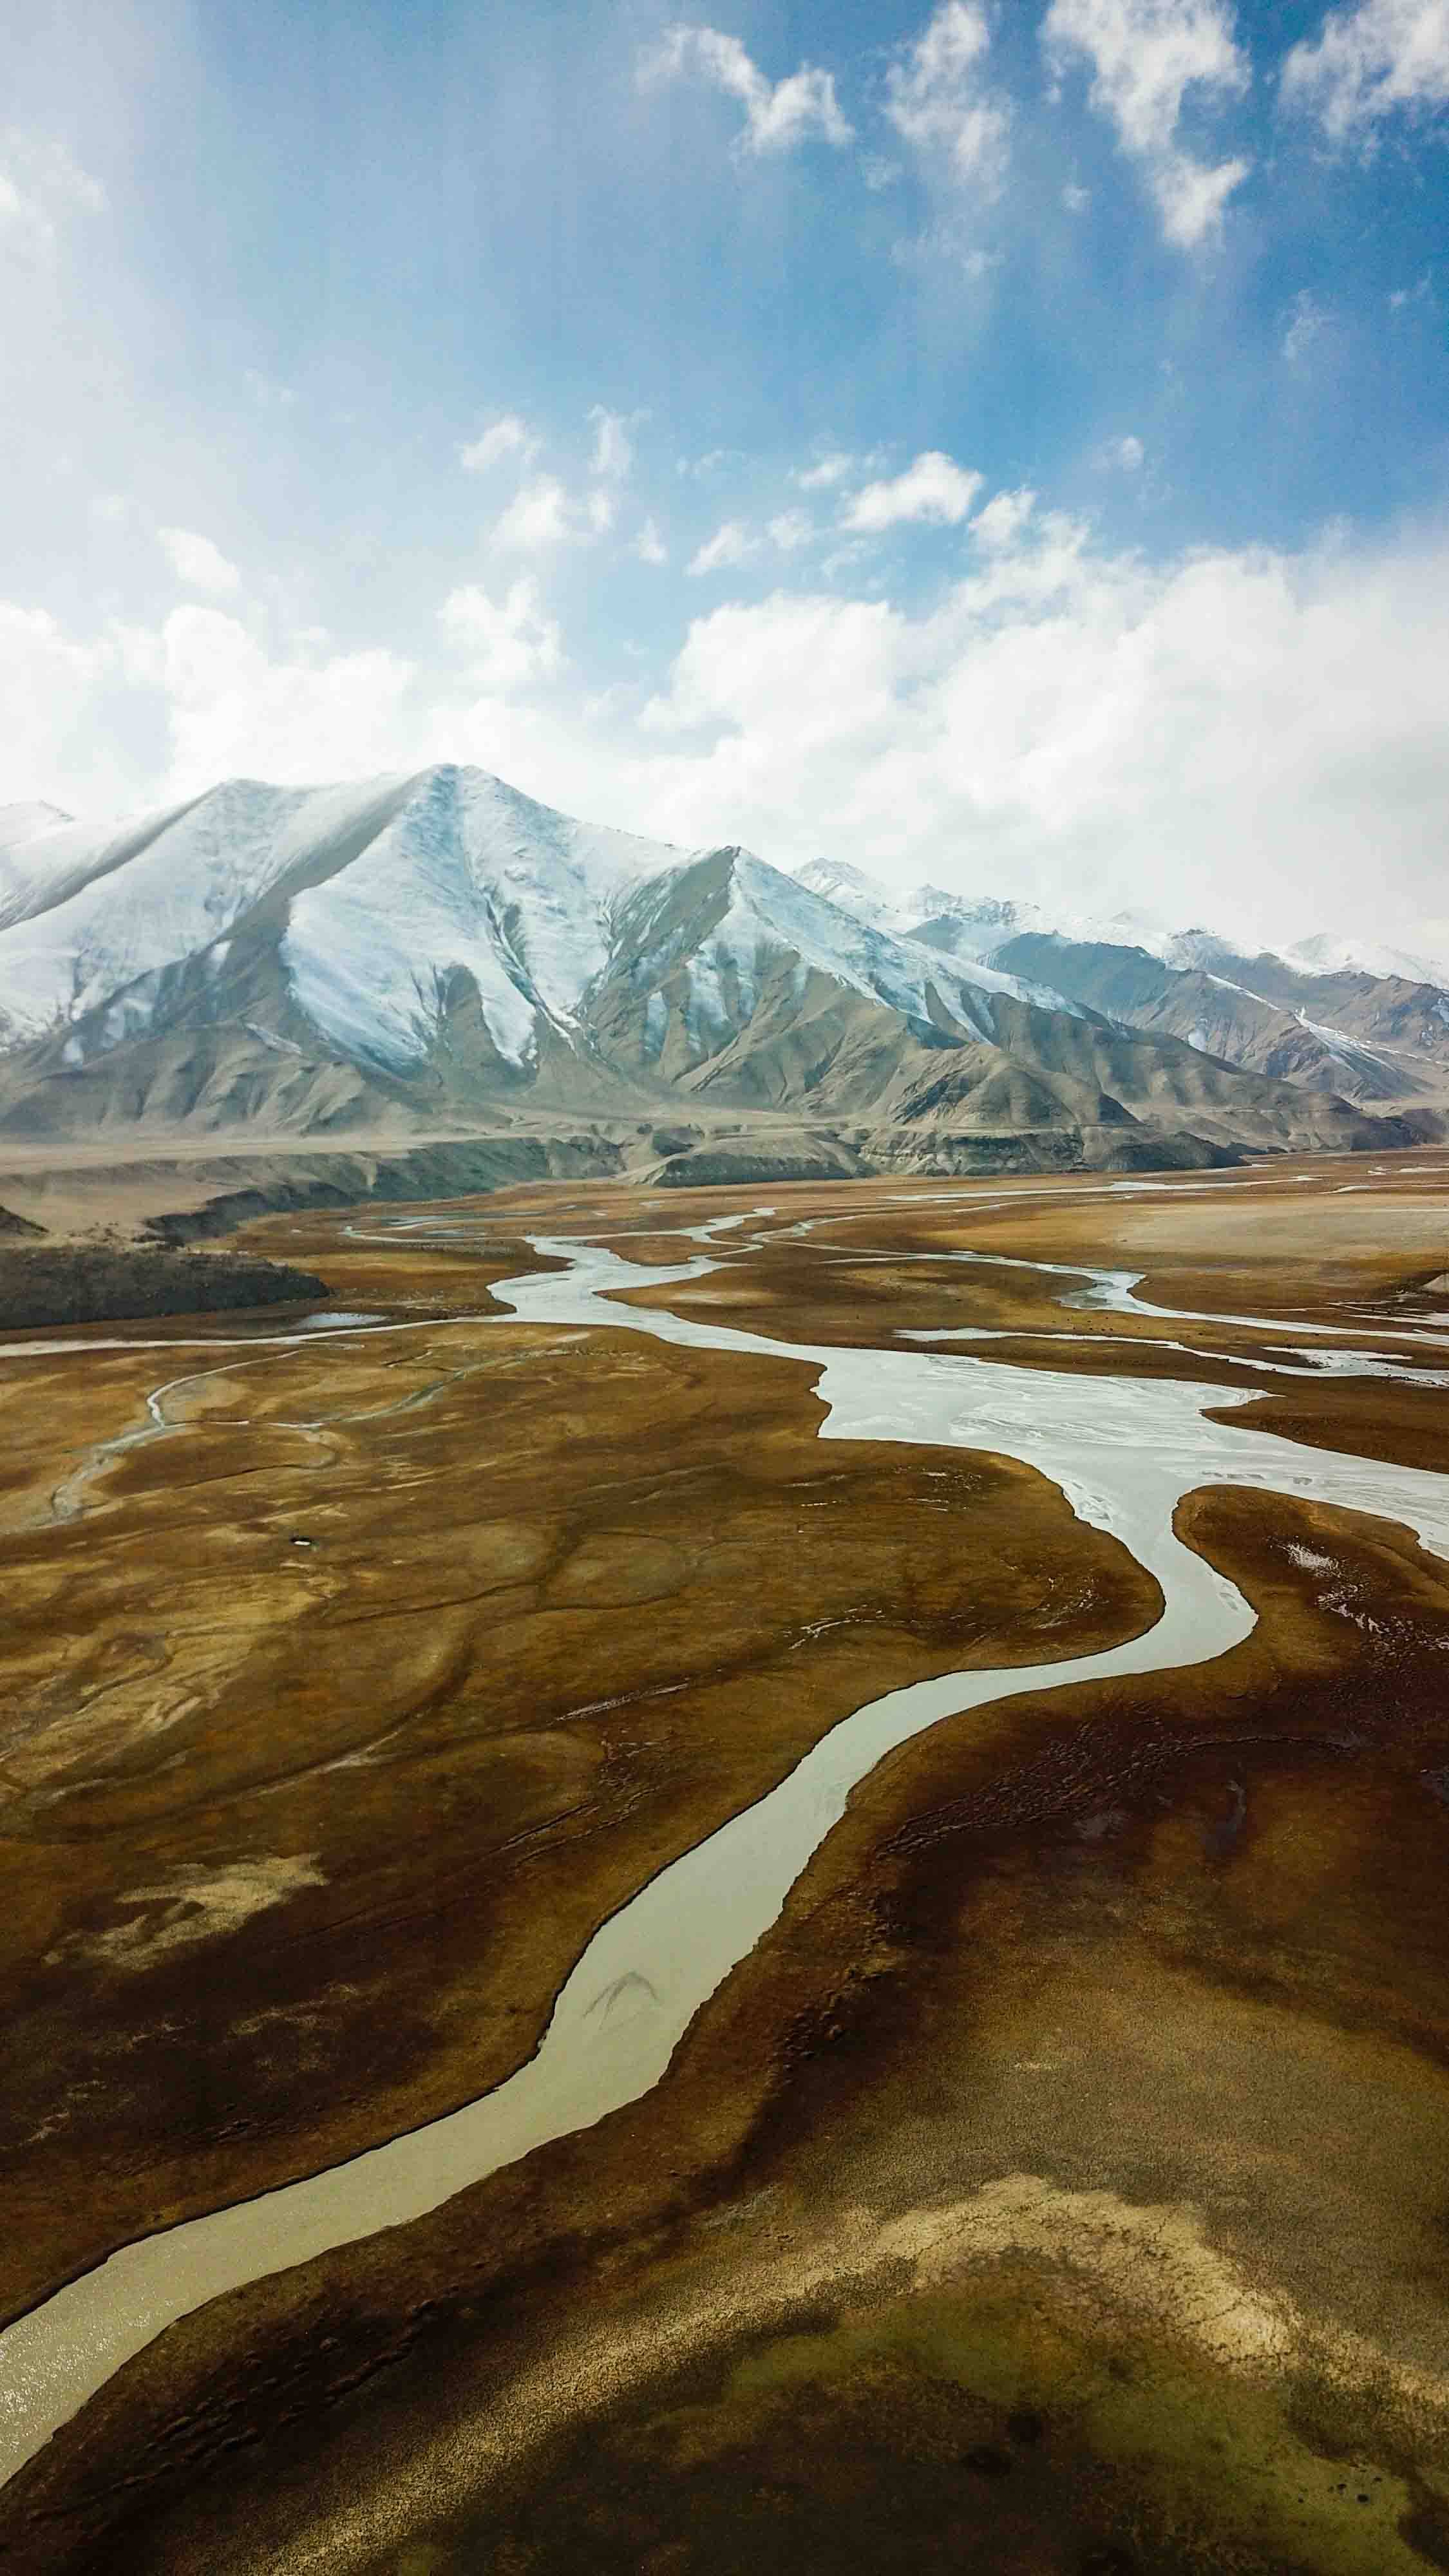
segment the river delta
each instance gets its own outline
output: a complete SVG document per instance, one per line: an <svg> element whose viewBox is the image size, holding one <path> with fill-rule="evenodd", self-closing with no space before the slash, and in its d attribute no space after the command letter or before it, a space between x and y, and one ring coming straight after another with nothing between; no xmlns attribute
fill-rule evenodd
<svg viewBox="0 0 1449 2576"><path fill-rule="evenodd" d="M0 1935L11 2042L0 2276L0 2563L22 2569L469 2571L856 2569L1404 2571L1449 2565L1449 1930L1449 1170L1431 1153L1162 1179L808 1186L692 1193L543 1187L445 1206L266 1219L244 1241L327 1281L320 1307L0 1339L5 1840Z"/></svg>

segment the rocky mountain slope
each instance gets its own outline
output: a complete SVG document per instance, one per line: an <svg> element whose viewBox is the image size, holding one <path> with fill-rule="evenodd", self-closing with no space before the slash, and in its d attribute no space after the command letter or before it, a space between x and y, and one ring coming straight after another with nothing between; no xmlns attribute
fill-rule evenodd
<svg viewBox="0 0 1449 2576"><path fill-rule="evenodd" d="M860 872L817 860L799 872L812 885L836 881L835 901L959 962L970 958L1048 983L1083 1006L1127 1026L1182 1039L1198 1050L1254 1072L1371 1105L1449 1104L1449 965L1375 944L1362 949L1331 934L1315 934L1278 953L1247 954L1206 930L1165 931L1143 913L1055 918L1036 904L995 897L970 899L927 884L895 896Z"/></svg>
<svg viewBox="0 0 1449 2576"><path fill-rule="evenodd" d="M819 864L792 878L735 847L690 851L570 820L478 770L444 767L342 787L285 789L232 780L181 806L99 832L36 806L0 814L0 1134L57 1143L154 1133L310 1140L590 1131L617 1164L672 1160L657 1139L685 1120L684 1152L748 1152L751 1131L769 1132L765 1155L921 1168L1016 1161L1199 1161L1239 1149L1405 1143L1430 1130L1364 1116L1337 1074L1347 1064L1362 1100L1409 1096L1378 1091L1281 999L1249 997L1273 1025L1244 1045L1225 1010L1208 1030L1204 992L1230 989L1226 974L1053 936L1007 902L971 907L929 885L893 902L858 871ZM1432 1052L1408 1001L1402 1049ZM1379 1002L1360 1005L1373 1045L1383 1048Z"/></svg>

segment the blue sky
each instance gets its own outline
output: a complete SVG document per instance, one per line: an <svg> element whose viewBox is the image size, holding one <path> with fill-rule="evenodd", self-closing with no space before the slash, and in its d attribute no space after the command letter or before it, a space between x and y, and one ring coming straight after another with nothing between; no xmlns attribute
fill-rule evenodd
<svg viewBox="0 0 1449 2576"><path fill-rule="evenodd" d="M233 771L304 780L452 757L478 760L553 803L690 842L737 838L788 864L823 849L880 871L1286 921L1388 903L1404 927L1443 917L1449 648L1449 7L1444 0L1354 0L1339 10L1192 0L712 7L691 18L641 0L173 5L53 6L0 36L0 295L5 299L0 677L8 703L0 792L85 808L143 805Z"/></svg>

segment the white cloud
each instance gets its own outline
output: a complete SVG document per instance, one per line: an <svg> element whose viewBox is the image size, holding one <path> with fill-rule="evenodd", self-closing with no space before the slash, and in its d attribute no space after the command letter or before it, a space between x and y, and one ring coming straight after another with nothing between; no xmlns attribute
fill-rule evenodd
<svg viewBox="0 0 1449 2576"><path fill-rule="evenodd" d="M574 498L557 477L543 475L522 486L497 520L492 532L492 543L501 550L518 553L540 553L569 544L590 542L613 524L614 504L611 494L601 489L594 490L582 502Z"/></svg>
<svg viewBox="0 0 1449 2576"><path fill-rule="evenodd" d="M814 135L839 149L853 140L853 130L838 107L832 74L807 64L772 86L737 37L706 26L678 24L668 29L659 44L640 60L640 78L646 84L695 75L737 100L745 109L745 124L736 142L737 151L751 155L787 150Z"/></svg>
<svg viewBox="0 0 1449 2576"><path fill-rule="evenodd" d="M1091 204L1091 193L1087 188L1073 181L1063 186L1061 193L1062 204L1069 213L1080 214Z"/></svg>
<svg viewBox="0 0 1449 2576"><path fill-rule="evenodd" d="M1140 471L1145 459L1144 443L1134 434L1128 433L1104 441L1097 449L1092 461L1099 471L1114 470L1131 474Z"/></svg>
<svg viewBox="0 0 1449 2576"><path fill-rule="evenodd" d="M178 580L186 587L217 595L233 594L240 586L240 573L212 541L203 535L175 527L164 527L157 530L157 538Z"/></svg>
<svg viewBox="0 0 1449 2576"><path fill-rule="evenodd" d="M779 746L779 711L786 703L800 749L838 743L844 729L842 711L848 707L860 741L881 740L894 712L899 618L884 605L780 593L760 603L728 605L693 623L674 665L669 692L644 711L647 729L664 734L725 727L739 735L752 760L775 761Z"/></svg>
<svg viewBox="0 0 1449 2576"><path fill-rule="evenodd" d="M891 255L896 264L903 266L947 261L971 282L978 282L999 264L1001 254L983 247L975 238L972 228L955 216L927 226L919 234L898 240L892 247Z"/></svg>
<svg viewBox="0 0 1449 2576"><path fill-rule="evenodd" d="M168 792L186 795L230 775L247 774L289 784L352 776L397 763L401 740L399 719L413 675L411 665L384 648L315 659L295 651L275 661L239 621L216 609L188 605L172 612L160 630L161 664L174 747Z"/></svg>
<svg viewBox="0 0 1449 2576"><path fill-rule="evenodd" d="M71 791L71 780L86 781L95 694L103 682L112 656L104 640L83 644L67 636L56 619L47 612L0 600L0 700L6 711L7 776L0 788L0 803L45 796L67 807L85 802Z"/></svg>
<svg viewBox="0 0 1449 2576"><path fill-rule="evenodd" d="M1251 163L1238 157L1209 167L1186 154L1174 154L1152 173L1152 187L1166 239L1182 249L1192 249L1217 235L1228 196L1249 176Z"/></svg>
<svg viewBox="0 0 1449 2576"><path fill-rule="evenodd" d="M801 490L829 489L845 480L856 470L858 460L848 452L834 451L824 456L813 466L795 471L792 478Z"/></svg>
<svg viewBox="0 0 1449 2576"><path fill-rule="evenodd" d="M1249 175L1249 162L1236 158L1208 166L1181 148L1176 137L1185 93L1194 88L1218 96L1240 95L1249 87L1249 68L1235 41L1230 0L1053 0L1042 23L1041 40L1057 63L1074 53L1085 55L1094 68L1090 103L1113 122L1122 150L1141 165L1166 238L1181 248L1195 248L1216 233L1228 195Z"/></svg>
<svg viewBox="0 0 1449 2576"><path fill-rule="evenodd" d="M563 667L561 629L545 612L535 579L526 575L517 577L501 600L494 600L479 584L460 586L446 597L438 614L446 636L466 655L470 678L482 690L506 693L555 678Z"/></svg>
<svg viewBox="0 0 1449 2576"><path fill-rule="evenodd" d="M729 463L742 461L743 450L721 447L706 452L692 460L683 456L676 458L676 470L679 475L695 479L709 479Z"/></svg>
<svg viewBox="0 0 1449 2576"><path fill-rule="evenodd" d="M759 542L742 521L724 522L713 536L699 547L685 568L690 576L701 576L740 565L759 551Z"/></svg>
<svg viewBox="0 0 1449 2576"><path fill-rule="evenodd" d="M1318 303L1309 290L1303 289L1293 300L1290 317L1281 342L1282 356L1291 363L1298 363L1325 331L1329 318L1327 311Z"/></svg>
<svg viewBox="0 0 1449 2576"><path fill-rule="evenodd" d="M880 193L898 182L903 176L902 164L881 155L866 152L860 159L860 174L867 189L873 193Z"/></svg>
<svg viewBox="0 0 1449 2576"><path fill-rule="evenodd" d="M1321 921L1412 928L1416 911L1443 911L1442 818L1449 794L1441 673L1449 662L1449 531L1369 552L1332 542L1295 556L1267 549L1201 551L1161 566L1094 549L1083 526L1051 512L1035 515L931 614L911 619L889 604L794 594L723 607L696 621L646 728L660 755L632 775L629 820L686 841L740 837L776 861L808 856L822 846L906 880L951 856L953 881L1079 900L1085 882L1103 904L1150 898L1183 919L1210 918L1283 938Z"/></svg>
<svg viewBox="0 0 1449 2576"><path fill-rule="evenodd" d="M40 244L53 241L58 219L71 212L99 214L107 204L102 186L76 163L65 146L53 137L13 127L0 136L0 223L14 226Z"/></svg>
<svg viewBox="0 0 1449 2576"><path fill-rule="evenodd" d="M1014 545L1035 507L1036 495L1030 488L1023 487L998 494L978 512L971 525L971 535L974 542L989 553L995 553Z"/></svg>
<svg viewBox="0 0 1449 2576"><path fill-rule="evenodd" d="M956 526L966 518L983 479L979 473L961 467L940 451L928 451L918 456L900 476L866 485L845 507L841 524L859 533L876 533L906 522Z"/></svg>
<svg viewBox="0 0 1449 2576"><path fill-rule="evenodd" d="M982 86L978 72L991 43L987 15L981 0L943 0L922 35L902 51L887 71L885 113L899 134L918 151L941 158L955 178L972 182L989 193L999 188L1006 165L1011 110L1003 99Z"/></svg>
<svg viewBox="0 0 1449 2576"><path fill-rule="evenodd" d="M459 449L459 462L466 471L486 472L509 455L517 455L525 465L536 452L538 442L524 421L516 414L506 414L494 421L477 439Z"/></svg>
<svg viewBox="0 0 1449 2576"><path fill-rule="evenodd" d="M777 548L784 552L792 552L807 544L815 533L813 523L805 512L791 510L776 515L768 523L768 534Z"/></svg>
<svg viewBox="0 0 1449 2576"><path fill-rule="evenodd" d="M1291 48L1282 66L1281 93L1286 104L1316 116L1328 136L1337 142L1370 137L1376 124L1397 111L1417 116L1449 104L1449 0L1359 0L1359 6L1329 12L1316 41L1303 40Z"/></svg>
<svg viewBox="0 0 1449 2576"><path fill-rule="evenodd" d="M590 470L597 476L611 480L624 480L630 473L634 458L632 431L648 417L643 410L628 414L615 413L601 405L594 405L587 416L596 430Z"/></svg>
<svg viewBox="0 0 1449 2576"><path fill-rule="evenodd" d="M654 518L650 516L646 518L635 539L633 550L640 560L650 566L659 567L668 562L668 553Z"/></svg>
<svg viewBox="0 0 1449 2576"><path fill-rule="evenodd" d="M1134 901L1275 940L1325 923L1414 944L1423 916L1443 913L1443 818L1449 795L1441 674L1449 662L1449 526L1409 528L1397 542L1356 547L1341 535L1294 554L1268 548L1200 549L1159 565L1097 545L1081 523L1038 505L1010 530L1000 494L979 513L990 532L945 598L919 617L870 597L790 591L697 616L643 723L631 729L625 701L534 689L538 663L509 668L511 635L548 661L547 618L530 592L487 599L491 617L451 611L481 651L469 686L444 665L425 675L388 651L340 653L293 639L269 653L237 618L199 603L176 609L158 630L74 638L37 610L0 607L0 687L12 763L0 796L44 795L75 812L123 801L95 765L118 741L117 690L143 691L141 735L169 726L176 748L171 774L125 782L132 809L240 773L298 782L471 758L564 809L693 846L739 838L781 864L826 848L906 884L924 875L1080 903L1084 883L1101 909Z"/></svg>

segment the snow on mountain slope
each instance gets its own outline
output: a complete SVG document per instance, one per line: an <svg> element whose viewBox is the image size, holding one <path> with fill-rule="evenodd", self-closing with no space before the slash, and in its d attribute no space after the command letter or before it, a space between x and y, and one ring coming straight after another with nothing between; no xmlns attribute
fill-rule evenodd
<svg viewBox="0 0 1449 2576"><path fill-rule="evenodd" d="M434 797L453 800L457 832L475 883L488 897L502 939L548 1010L564 1019L574 1016L589 985L602 972L612 948L614 911L620 894L640 880L686 863L693 853L616 829L579 822L533 800L477 769L429 772Z"/></svg>
<svg viewBox="0 0 1449 2576"><path fill-rule="evenodd" d="M0 937L0 1033L12 1045L70 1030L62 1060L73 1067L145 1033L160 1033L179 1008L194 1022L225 1008L242 960L267 959L267 1008L289 1006L344 1055L399 1074L427 1059L452 1011L474 991L492 1052L516 1074L537 1063L544 1024L587 1046L587 999L617 958L631 890L686 877L701 854L561 816L479 770L442 766L415 775L314 790L229 781L185 808L108 836L31 813L13 822L14 847L36 900ZM693 922L688 969L692 1053L707 1054L753 1012L766 960L784 956L923 1025L948 1023L989 1039L991 992L1069 1009L1056 995L900 937L743 853L731 853L723 917ZM85 880L62 894L67 870Z"/></svg>
<svg viewBox="0 0 1449 2576"><path fill-rule="evenodd" d="M121 826L78 822L54 806L33 804L0 809L0 930L46 909L73 893L104 864L106 852L114 844Z"/></svg>
<svg viewBox="0 0 1449 2576"><path fill-rule="evenodd" d="M1024 930L1040 930L1045 918L1035 904L961 895L926 881L897 894L866 872L844 862L819 857L802 865L795 873L796 881L856 918L896 936L910 936L925 923L949 921L957 935L952 953L984 956L992 944Z"/></svg>
<svg viewBox="0 0 1449 2576"><path fill-rule="evenodd" d="M1435 1001L1449 980L1431 956L1318 934L1282 951L1253 953L1203 926L1174 931L1141 907L1100 913L993 895L961 895L928 880L898 897L860 871L817 859L799 877L823 891L834 885L841 906L887 930L907 919L906 937L960 966L972 961L1039 981L1120 1025L1182 1038L1199 1050L1250 1070L1372 1103L1440 1096L1449 1088L1449 999Z"/></svg>
<svg viewBox="0 0 1449 2576"><path fill-rule="evenodd" d="M1240 942L1202 926L1174 929L1147 908L1129 906L1110 913L1005 896L961 893L926 880L899 893L852 865L818 856L795 871L798 881L863 921L908 937L930 924L933 943L955 955L989 961L997 948L1018 937L1054 938L1079 945L1136 948L1177 971L1231 969L1254 953ZM1304 980L1356 973L1449 988L1449 959L1436 954L1318 932L1268 955Z"/></svg>
<svg viewBox="0 0 1449 2576"><path fill-rule="evenodd" d="M343 788L279 789L248 781L228 782L145 833L135 854L93 873L81 889L0 935L0 1027L12 1042L82 1017L220 940L292 870L324 866L330 850L383 816L405 782L390 780ZM127 1016L133 1021L148 1014L150 997L140 993ZM115 834L93 854L103 859Z"/></svg>
<svg viewBox="0 0 1449 2576"><path fill-rule="evenodd" d="M1368 941L1354 941L1322 932L1295 943L1282 952L1285 962L1310 975L1323 976L1344 973L1362 973L1378 979L1395 978L1449 988L1449 960Z"/></svg>
<svg viewBox="0 0 1449 2576"><path fill-rule="evenodd" d="M984 896L968 898L927 882L915 887L907 899L914 925L951 924L960 953L988 954L992 946L1011 936L1041 928L1044 917L1039 906L1030 902Z"/></svg>
<svg viewBox="0 0 1449 2576"><path fill-rule="evenodd" d="M672 1011L682 1035L682 1060L696 1068L732 1044L760 1013L772 1037L805 1006L809 978L888 1009L929 1039L937 1033L996 1043L991 998L1003 994L1078 1018L1077 1005L1011 975L956 960L874 924L741 849L717 850L648 884L619 914L621 940L601 1003L605 1025L616 1026L619 991L625 987L643 1016L645 1060L660 1060Z"/></svg>
<svg viewBox="0 0 1449 2576"><path fill-rule="evenodd" d="M425 1055L440 1026L449 979L458 970L474 979L488 1033L501 1058L519 1070L537 1058L539 1011L567 1027L610 956L613 906L620 889L680 862L674 848L562 817L480 771L438 768L415 780L405 802L351 866L294 897L282 952L296 999L312 1022L346 1050L399 1070Z"/></svg>
<svg viewBox="0 0 1449 2576"><path fill-rule="evenodd" d="M854 917L901 935L920 917L911 909L911 897L894 898L878 880L847 863L820 857L803 864L795 873L795 881Z"/></svg>
<svg viewBox="0 0 1449 2576"><path fill-rule="evenodd" d="M8 886L14 909L0 937L0 1033L12 1044L87 1020L86 1055L151 1025L163 977L200 953L224 963L227 942L270 904L283 923L281 953L296 1001L326 1036L375 1062L399 1066L427 1053L456 970L474 978L497 1052L517 1066L533 1051L536 1009L567 1018L608 955L611 906L620 885L679 860L671 846L568 820L481 772L444 768L339 787L283 790L248 781L226 782L187 807L117 834L65 823L17 838Z"/></svg>
<svg viewBox="0 0 1449 2576"><path fill-rule="evenodd" d="M26 842L73 820L64 810L41 800L0 806L0 854L19 848Z"/></svg>
<svg viewBox="0 0 1449 2576"><path fill-rule="evenodd" d="M930 924L933 944L959 958L989 961L994 951L1008 940L1025 935L1060 937L1082 943L1137 945L1164 959L1179 937L1143 910L1125 910L1107 916L1053 910L1029 899L958 893L926 880L897 895L863 871L845 863L818 857L796 870L796 881L874 926L908 938Z"/></svg>
<svg viewBox="0 0 1449 2576"><path fill-rule="evenodd" d="M735 900L714 941L739 951L762 933L794 951L805 965L880 1001L907 1018L929 1024L934 1017L928 996L931 989L965 1027L990 1040L995 1029L982 997L1001 993L1079 1018L1079 1008L1056 993L972 961L946 959L920 943L857 920L793 878L741 852L734 867Z"/></svg>
<svg viewBox="0 0 1449 2576"><path fill-rule="evenodd" d="M0 814L0 1057L5 1057L6 1115L81 1132L99 1118L326 1124L366 1103L393 1116L474 1116L527 1088L534 1103L651 1108L672 1091L774 1109L825 1099L869 1109L913 1083L932 1101L945 1049L953 1120L1098 1124L1162 1095L1231 1129L1233 1074L1198 1070L1174 1033L1202 1029L1211 1053L1279 1049L1285 1075L1337 1091L1339 1065L1363 1093L1424 1092L1449 1054L1449 1015L1433 1018L1433 992L1392 986L1386 1008L1345 979L1314 993L1304 969L1284 966L1261 998L1232 991L1236 1015L1204 1004L1206 958L1222 959L1222 998L1251 964L1204 932L1168 934L1142 916L1082 917L1045 935L1042 908L997 896L957 897L928 882L896 898L857 869L817 860L793 877L734 846L692 851L560 815L478 769L445 766L339 786L283 789L240 779L122 826L88 827L37 806ZM1297 1093L1264 1108L1261 1082L1242 1112L1254 1139L1297 1132ZM1118 1041L1128 1025L1148 1033L1127 1056ZM1164 962L1175 941L1192 973Z"/></svg>

